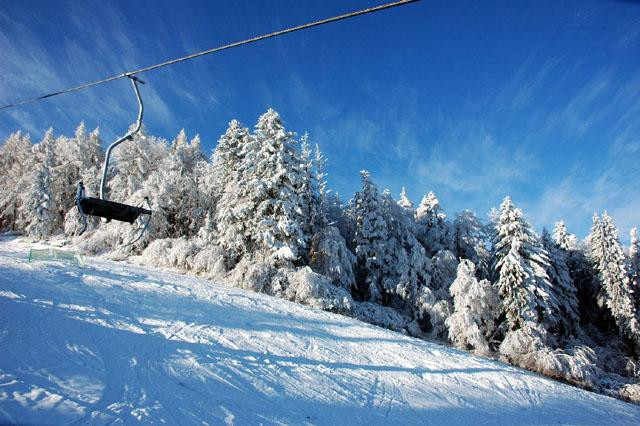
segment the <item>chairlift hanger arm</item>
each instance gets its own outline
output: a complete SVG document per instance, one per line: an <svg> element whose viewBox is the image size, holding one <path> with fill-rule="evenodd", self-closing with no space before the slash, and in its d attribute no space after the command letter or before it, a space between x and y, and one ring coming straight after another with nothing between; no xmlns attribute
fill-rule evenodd
<svg viewBox="0 0 640 426"><path fill-rule="evenodd" d="M132 75L126 75L131 81L135 92L139 107L135 128L111 144L106 150L101 181L99 198L105 201L105 192L108 169L111 153L114 148L121 143L134 137L139 131L141 129L144 107L137 83L145 84L143 81Z"/></svg>

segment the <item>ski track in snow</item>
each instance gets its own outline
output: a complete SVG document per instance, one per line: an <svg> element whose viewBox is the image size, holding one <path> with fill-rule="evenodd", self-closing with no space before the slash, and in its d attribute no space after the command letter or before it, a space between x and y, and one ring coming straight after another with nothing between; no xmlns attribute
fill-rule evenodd
<svg viewBox="0 0 640 426"><path fill-rule="evenodd" d="M51 261L27 263L28 243L6 238L0 241L0 424L116 424L144 422L174 424L508 424L640 424L640 410L638 406L574 388L513 367L372 326L347 318L197 278L96 258L88 258L86 267Z"/></svg>

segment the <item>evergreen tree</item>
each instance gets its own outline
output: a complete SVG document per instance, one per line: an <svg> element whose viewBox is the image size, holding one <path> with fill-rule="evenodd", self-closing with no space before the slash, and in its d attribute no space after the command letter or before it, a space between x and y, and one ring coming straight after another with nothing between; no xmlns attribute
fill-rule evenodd
<svg viewBox="0 0 640 426"><path fill-rule="evenodd" d="M413 203L408 197L404 186L403 186L401 191L400 198L398 201L398 205L401 207L409 214L413 217L415 215L415 211Z"/></svg>
<svg viewBox="0 0 640 426"><path fill-rule="evenodd" d="M227 129L224 135L219 138L218 143L212 154L211 159L212 174L211 175L212 180L209 185L210 191L209 196L217 200L221 198L228 185L237 178L236 174L242 162L244 145L247 143L250 136L248 128L242 126L240 122L234 119L230 121Z"/></svg>
<svg viewBox="0 0 640 426"><path fill-rule="evenodd" d="M249 182L255 172L255 166L257 159L258 143L254 137L236 121L232 120L226 133L220 140L211 160L215 167L213 174L214 178L210 186L214 190L210 193L220 193L220 198L216 205L215 215L218 234L218 243L227 253L229 263L232 264L244 255L249 253L250 247L250 223L255 207L254 199L249 198L250 192Z"/></svg>
<svg viewBox="0 0 640 426"><path fill-rule="evenodd" d="M57 212L52 192L53 187L52 176L52 169L54 162L54 149L55 141L53 137L53 129L50 128L46 133L43 139L38 145L34 146L34 153L39 153L38 157L41 157L39 163L31 177L31 186L24 196L23 204L25 207L25 220L27 224L25 229L28 234L40 238L44 238L53 234L57 228L56 216Z"/></svg>
<svg viewBox="0 0 640 426"><path fill-rule="evenodd" d="M307 208L298 197L303 180L300 168L300 158L296 150L296 142L293 133L286 131L278 113L271 109L261 116L256 127L255 137L259 146L256 157L256 172L250 181L251 198L257 201L254 222L254 226L257 244L271 253L274 258L294 261L306 250L307 241L303 231L304 212Z"/></svg>
<svg viewBox="0 0 640 426"><path fill-rule="evenodd" d="M98 192L101 175L101 168L104 157L98 128L88 134L85 124L81 122L76 129L73 138L60 137L56 141L56 154L57 160L53 176L56 183L54 190L55 201L58 208L60 217L64 218L64 230L75 230L82 226L76 207L75 199L76 191L76 186L79 181L83 182L87 194L95 196ZM89 225L93 227L94 221L89 219Z"/></svg>
<svg viewBox="0 0 640 426"><path fill-rule="evenodd" d="M486 355L490 354L488 338L492 334L494 327L494 319L497 313L499 303L496 291L488 280L477 281L475 267L471 261L463 259L458 266L456 278L450 288L450 293L453 299L454 312L446 321L449 337L455 346L462 349L471 350L477 354Z"/></svg>
<svg viewBox="0 0 640 426"><path fill-rule="evenodd" d="M314 168L316 181L318 184L318 191L322 197L328 195L329 191L327 189L327 183L326 179L327 175L326 169L327 165L327 160L323 153L322 153L318 144L315 145L313 164Z"/></svg>
<svg viewBox="0 0 640 426"><path fill-rule="evenodd" d="M219 228L222 247L242 252L255 254L277 261L290 262L297 261L305 251L308 243L303 228L305 207L299 197L303 180L300 165L301 161L296 149L296 143L293 133L286 131L278 113L270 109L258 119L251 142L244 144L243 161L234 184L235 188L227 186L224 193L230 192L234 193L228 203L224 196L219 211Z"/></svg>
<svg viewBox="0 0 640 426"><path fill-rule="evenodd" d="M473 212L466 210L456 215L453 225L453 247L456 257L470 260L474 265L479 278L485 279L489 278L489 268L490 254L486 247L486 243L487 237L484 224L477 218Z"/></svg>
<svg viewBox="0 0 640 426"><path fill-rule="evenodd" d="M515 208L509 197L505 197L500 207L500 215L496 226L493 249L493 274L495 282L501 301L501 313L504 318L503 329L510 330L516 330L524 326L526 322L541 323L552 329L557 326L558 320L553 314L558 311L557 301L551 292L551 284L546 271L549 269L549 262L547 257L531 227L524 219L520 209Z"/></svg>
<svg viewBox="0 0 640 426"><path fill-rule="evenodd" d="M215 224L209 212L207 212L203 226L198 230L197 237L203 245L207 245L215 241L217 236Z"/></svg>
<svg viewBox="0 0 640 426"><path fill-rule="evenodd" d="M429 192L422 200L415 213L415 219L417 227L418 240L422 243L426 250L428 255L432 256L436 253L441 250L450 248L450 233L446 221L446 217L441 208L438 200L433 192Z"/></svg>
<svg viewBox="0 0 640 426"><path fill-rule="evenodd" d="M382 286L383 268L385 256L385 244L387 240L387 225L384 219L381 200L376 186L371 180L369 172L364 170L360 172L362 183L361 189L356 193L350 208L350 214L354 219L355 223L354 244L357 262L356 267L356 280L358 297L374 302L381 302L383 290Z"/></svg>
<svg viewBox="0 0 640 426"><path fill-rule="evenodd" d="M207 161L200 151L200 141L199 136L194 137L190 143L183 128L170 145L167 155L162 160L162 167L156 172L158 177L156 188L158 192L156 196L160 198L167 225L167 237L189 237L196 234L202 224L207 213L200 196L197 171L201 170L198 163Z"/></svg>
<svg viewBox="0 0 640 426"><path fill-rule="evenodd" d="M430 311L430 321L431 329L425 331L429 331L430 336L434 338L446 339L447 335L446 320L453 312L452 298L449 290L451 285L455 279L459 262L454 253L447 249L439 250L431 259L430 264L430 273L431 275L430 286L434 299L432 306L428 307Z"/></svg>
<svg viewBox="0 0 640 426"><path fill-rule="evenodd" d="M546 229L543 229L542 238L542 244L548 255L549 261L549 267L547 273L551 281L551 289L554 296L558 303L559 310L556 315L560 322L562 334L575 334L579 326L579 312L577 294L577 290L573 281L570 276L566 258L567 254L554 243Z"/></svg>
<svg viewBox="0 0 640 426"><path fill-rule="evenodd" d="M558 248L565 251L572 250L577 248L577 243L575 235L568 233L564 221L560 221L555 224L553 235L553 240Z"/></svg>
<svg viewBox="0 0 640 426"><path fill-rule="evenodd" d="M348 249L345 240L340 233L337 227L333 226L326 226L314 235L311 242L309 266L316 272L325 276L335 285L350 292L355 285L355 278L353 270L356 262L356 258Z"/></svg>
<svg viewBox="0 0 640 426"><path fill-rule="evenodd" d="M409 310L409 314L413 314L413 310L419 289L429 283L428 269L429 263L425 250L415 237L413 229L413 221L393 199L389 191L385 190L382 197L382 211L387 227L387 238L384 255L382 284L383 290L383 303L388 304L393 304L392 298L397 299L399 307Z"/></svg>
<svg viewBox="0 0 640 426"><path fill-rule="evenodd" d="M11 230L15 231L23 229L24 221L21 217L23 197L21 195L28 189L31 184L28 180L33 174L31 170L33 166L33 155L31 151L32 145L28 136L23 136L19 131L10 135L3 145L0 148L0 178L2 182L0 186L0 230Z"/></svg>
<svg viewBox="0 0 640 426"><path fill-rule="evenodd" d="M306 240L310 241L313 236L326 226L327 221L323 209L321 197L320 183L318 180L318 174L314 157L312 157L312 152L308 142L308 134L305 133L301 139L301 158L300 169L302 178L302 182L299 194L300 202L303 209L303 215L306 219L303 223L303 230ZM316 146L316 154L320 153ZM324 176L324 172L319 173Z"/></svg>
<svg viewBox="0 0 640 426"><path fill-rule="evenodd" d="M164 160L168 154L167 141L147 134L144 127L130 140L125 141L113 151L113 157L110 166L108 183L106 189L108 198L113 201L124 202L136 205L142 201L143 196L140 192L146 180L165 166Z"/></svg>
<svg viewBox="0 0 640 426"><path fill-rule="evenodd" d="M611 219L605 211L601 220L594 213L592 230L589 238L590 246L590 256L597 272L600 283L600 289L597 297L597 301L600 307L605 308L610 312L621 335L636 339L638 338L638 325L633 294L625 265L625 257L618 239L617 230Z"/></svg>
<svg viewBox="0 0 640 426"><path fill-rule="evenodd" d="M636 312L640 307L640 244L637 233L637 228L633 227L630 232L629 264L629 268L631 284L634 293L636 305Z"/></svg>

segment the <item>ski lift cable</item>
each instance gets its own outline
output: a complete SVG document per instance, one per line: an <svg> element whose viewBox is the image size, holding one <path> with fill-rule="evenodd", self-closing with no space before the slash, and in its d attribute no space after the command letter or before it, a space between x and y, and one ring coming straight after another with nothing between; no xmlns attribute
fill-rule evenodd
<svg viewBox="0 0 640 426"><path fill-rule="evenodd" d="M281 30L213 48L153 65L126 72L99 80L36 97L22 100L6 105L0 106L0 110L6 109L34 102L55 96L65 94L123 78L129 77L156 69L203 56L263 40L306 29L371 13L400 6L418 1L419 0L401 0L384 4L336 16L315 21Z"/></svg>

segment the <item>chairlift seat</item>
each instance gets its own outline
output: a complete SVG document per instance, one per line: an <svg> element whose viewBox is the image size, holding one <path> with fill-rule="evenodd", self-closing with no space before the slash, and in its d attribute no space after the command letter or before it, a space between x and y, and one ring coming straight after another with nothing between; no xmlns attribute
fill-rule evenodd
<svg viewBox="0 0 640 426"><path fill-rule="evenodd" d="M79 201L83 214L106 218L108 220L115 220L132 223L142 214L152 215L151 210L143 208L97 198L89 197L84 197Z"/></svg>

